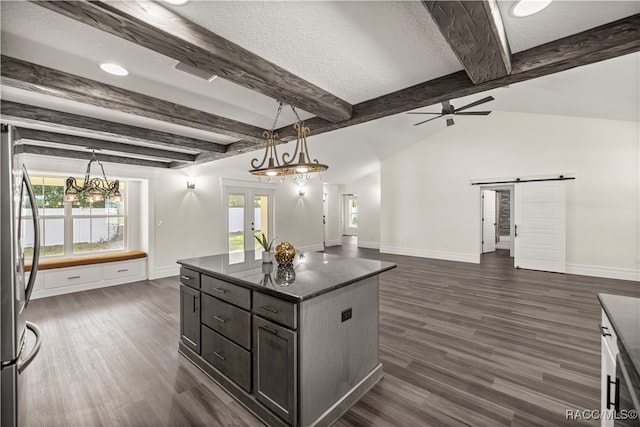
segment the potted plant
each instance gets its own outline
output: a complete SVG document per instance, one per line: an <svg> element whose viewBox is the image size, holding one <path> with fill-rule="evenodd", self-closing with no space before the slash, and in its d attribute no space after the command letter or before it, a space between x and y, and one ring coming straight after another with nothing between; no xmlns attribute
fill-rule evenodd
<svg viewBox="0 0 640 427"><path fill-rule="evenodd" d="M274 242L276 238L274 237L270 242L266 237L264 233L260 233L260 235L256 234L254 236L259 243L263 249L262 258L263 263L271 263L271 251Z"/></svg>

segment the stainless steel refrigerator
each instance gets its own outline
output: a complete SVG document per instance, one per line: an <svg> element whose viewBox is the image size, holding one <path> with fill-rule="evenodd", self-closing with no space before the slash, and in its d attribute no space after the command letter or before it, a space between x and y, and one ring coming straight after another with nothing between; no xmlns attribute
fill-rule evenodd
<svg viewBox="0 0 640 427"><path fill-rule="evenodd" d="M22 162L19 154L20 146L15 142L14 131L11 127L1 123L0 162L0 358L1 362L0 393L0 427L13 427L18 425L20 414L26 410L25 388L23 371L37 355L42 339L42 335L38 327L25 319L25 313L36 278L40 243L37 204L27 171ZM25 272L25 252L28 252L31 269L30 274ZM33 227L28 234L34 238L32 242L25 242L26 229ZM34 334L35 338L27 340L28 331ZM32 219L23 219L23 215Z"/></svg>

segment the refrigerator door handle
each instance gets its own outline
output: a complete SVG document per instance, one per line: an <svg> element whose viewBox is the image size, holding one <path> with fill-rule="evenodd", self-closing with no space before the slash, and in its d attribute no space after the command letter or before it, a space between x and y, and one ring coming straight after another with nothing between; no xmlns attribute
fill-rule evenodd
<svg viewBox="0 0 640 427"><path fill-rule="evenodd" d="M32 293L36 277L38 266L40 250L40 238L39 219L37 203L29 177L25 166L23 164L23 183L27 190L30 199L34 229L34 243L33 252L30 275L25 291L25 303L24 307L26 308L30 300L31 294Z"/></svg>
<svg viewBox="0 0 640 427"><path fill-rule="evenodd" d="M18 361L17 366L18 373L22 373L22 372L33 360L38 353L40 349L42 341L42 333L39 327L32 323L26 320L26 328L32 331L36 337L36 342L33 348L29 354L23 360L22 356Z"/></svg>

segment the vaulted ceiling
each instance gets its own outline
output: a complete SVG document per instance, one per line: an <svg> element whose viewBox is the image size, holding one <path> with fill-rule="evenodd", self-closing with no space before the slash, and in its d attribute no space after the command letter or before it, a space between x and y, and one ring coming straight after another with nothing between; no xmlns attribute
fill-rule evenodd
<svg viewBox="0 0 640 427"><path fill-rule="evenodd" d="M492 108L566 114L555 107L558 95L580 99L586 85L597 97L590 112L585 99L575 103L577 114L627 120L638 120L637 78L640 43L640 4L636 1L557 1L537 15L519 19L510 14L513 1L431 1L249 2L193 1L181 6L145 1L72 1L2 2L2 121L15 125L28 153L56 156L87 158L86 148L98 148L103 160L143 166L174 168L210 162L263 148L262 131L272 127L278 100L295 106L311 129L311 136L331 132L352 146L386 126L399 140L417 131L406 111L440 111L439 102L455 100L457 107L499 90ZM294 113L286 107L276 125L283 141L294 139ZM110 76L97 67L102 62L116 62L131 71L127 77ZM210 81L175 68L179 62L198 74L219 76ZM535 92L549 99L547 104L529 95ZM390 118L402 116L402 120L390 123ZM435 121L422 126L443 126ZM602 104L616 101L617 108ZM352 131L334 132L354 126Z"/></svg>

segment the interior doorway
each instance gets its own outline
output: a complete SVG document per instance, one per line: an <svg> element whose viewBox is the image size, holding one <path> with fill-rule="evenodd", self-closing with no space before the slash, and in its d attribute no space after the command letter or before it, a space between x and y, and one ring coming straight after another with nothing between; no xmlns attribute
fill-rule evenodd
<svg viewBox="0 0 640 427"><path fill-rule="evenodd" d="M503 250L508 250L510 258L514 256L513 224L514 218L514 199L513 195L514 189L513 185L492 185L492 186L481 186L481 253L488 253Z"/></svg>
<svg viewBox="0 0 640 427"><path fill-rule="evenodd" d="M566 269L566 195L564 178L559 179L538 179L520 182L505 186L482 185L480 188L482 221L480 253L491 253L507 247L510 255L514 260L514 267L535 270L564 273ZM508 228L505 223L508 216L509 220ZM495 232L495 241L490 235ZM493 204L495 210L490 209ZM488 245L484 242L489 239ZM495 223L495 228L490 227Z"/></svg>
<svg viewBox="0 0 640 427"><path fill-rule="evenodd" d="M357 195L353 194L345 194L343 202L343 235L348 236L358 236L358 221L359 217L358 206L358 200Z"/></svg>

